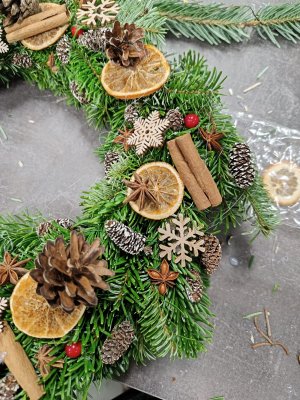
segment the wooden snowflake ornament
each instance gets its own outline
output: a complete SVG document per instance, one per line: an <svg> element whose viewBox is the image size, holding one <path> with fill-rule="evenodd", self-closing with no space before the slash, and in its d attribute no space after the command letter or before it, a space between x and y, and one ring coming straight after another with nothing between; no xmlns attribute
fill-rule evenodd
<svg viewBox="0 0 300 400"><path fill-rule="evenodd" d="M92 27L97 25L97 22L99 22L101 26L107 25L109 23L115 20L116 16L120 9L119 5L113 0L101 0L99 4L99 0L88 0L87 2L83 3L77 13L77 17L80 22L84 24Z"/></svg>
<svg viewBox="0 0 300 400"><path fill-rule="evenodd" d="M137 155L142 156L151 148L155 148L163 146L164 141L164 134L170 126L170 123L168 119L161 119L158 111L153 111L146 119L138 118L134 123L134 132L129 138L127 142L130 146L135 146L135 150Z"/></svg>
<svg viewBox="0 0 300 400"><path fill-rule="evenodd" d="M172 254L176 255L175 263L181 263L181 267L185 267L187 262L191 262L192 260L191 254L197 257L199 253L205 251L204 243L204 233L193 226L190 222L190 218L186 218L181 214L179 214L178 218L172 218L171 223L167 223L164 228L159 228L158 231L160 233L159 240L160 242L167 241L167 244L159 244L161 251L159 254L161 258L167 257L170 262L172 259Z"/></svg>

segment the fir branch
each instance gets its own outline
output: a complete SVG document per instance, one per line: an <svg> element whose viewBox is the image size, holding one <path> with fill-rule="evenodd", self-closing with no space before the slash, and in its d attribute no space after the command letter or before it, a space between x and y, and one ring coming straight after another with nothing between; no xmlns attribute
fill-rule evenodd
<svg viewBox="0 0 300 400"><path fill-rule="evenodd" d="M276 38L280 36L295 43L300 39L300 5L298 2L293 4L287 3L280 5L274 5L262 6L256 13L250 6L227 6L223 4L214 4L206 5L194 2L188 3L183 3L179 0L157 0L155 4L159 11L161 16L166 17L166 26L177 37L182 36L189 38L196 38L202 41L206 41L210 44L216 45L222 43L240 42L250 37L248 27L257 32L264 39L268 39L277 46L279 47L279 43Z"/></svg>
<svg viewBox="0 0 300 400"><path fill-rule="evenodd" d="M137 26L144 28L145 32L145 36L146 42L150 43L155 44L159 47L163 46L165 42L165 36L167 32L165 24L165 18L159 13L158 9L154 5L156 0L146 0L135 2L133 7L132 0L119 0L120 5L121 9L118 15L118 19L122 24L129 23L133 23Z"/></svg>

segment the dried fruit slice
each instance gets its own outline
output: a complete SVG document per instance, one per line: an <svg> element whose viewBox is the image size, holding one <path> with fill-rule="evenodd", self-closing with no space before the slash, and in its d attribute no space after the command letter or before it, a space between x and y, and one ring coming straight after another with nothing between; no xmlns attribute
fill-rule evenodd
<svg viewBox="0 0 300 400"><path fill-rule="evenodd" d="M147 96L155 92L161 88L168 79L170 72L170 67L167 61L161 52L155 47L151 45L146 45L147 55L135 66L126 68L110 61L104 66L101 77L101 82L108 94L119 99L133 99Z"/></svg>
<svg viewBox="0 0 300 400"><path fill-rule="evenodd" d="M23 46L28 48L32 50L41 50L46 48L52 45L57 42L67 29L69 25L67 24L57 28L54 28L48 31L31 37L23 40L21 42ZM41 11L45 11L50 9L59 7L59 4L51 3L40 3Z"/></svg>
<svg viewBox="0 0 300 400"><path fill-rule="evenodd" d="M134 201L129 203L135 212L147 218L155 220L160 220L166 218L175 213L180 206L181 205L184 193L184 186L177 172L170 164L163 162L155 162L146 164L139 168L136 172L144 180L149 178L149 183L148 187L150 191L157 199L157 203L150 202L146 204L143 209L139 210L139 203ZM127 194L128 196L132 193L132 189L128 188ZM130 180L134 182L134 175Z"/></svg>
<svg viewBox="0 0 300 400"><path fill-rule="evenodd" d="M59 338L64 336L77 325L84 312L86 307L83 305L76 307L74 311L69 314L65 312L60 308L51 308L43 297L36 294L37 283L32 279L28 273L21 278L14 290L10 299L10 306L12 313L13 322L19 330L30 336L38 338Z"/></svg>
<svg viewBox="0 0 300 400"><path fill-rule="evenodd" d="M293 163L286 161L285 161L272 165L271 165L263 171L263 181L267 190L269 193L271 198L278 204L282 206L289 206L294 204L298 202L300 198L300 167Z"/></svg>

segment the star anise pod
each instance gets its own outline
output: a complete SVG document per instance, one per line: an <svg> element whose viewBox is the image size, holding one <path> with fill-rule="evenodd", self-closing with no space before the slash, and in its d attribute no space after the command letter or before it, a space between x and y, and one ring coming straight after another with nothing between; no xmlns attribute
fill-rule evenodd
<svg viewBox="0 0 300 400"><path fill-rule="evenodd" d="M49 355L52 350L49 345L43 345L39 350L36 356L37 362L37 366L40 371L42 376L44 377L48 375L50 373L51 367L58 368L63 368L64 362L62 359L58 360L53 363L52 363L56 358L55 356L51 356Z"/></svg>
<svg viewBox="0 0 300 400"><path fill-rule="evenodd" d="M136 173L134 173L134 181L129 181L124 179L123 182L128 188L132 189L132 193L124 200L124 204L126 204L131 201L138 202L139 210L143 210L147 201L150 202L157 204L158 202L157 198L154 195L150 190L149 187L150 178L146 178L144 181L141 176Z"/></svg>
<svg viewBox="0 0 300 400"><path fill-rule="evenodd" d="M200 126L199 130L201 137L206 141L209 152L210 151L213 149L219 152L223 151L222 150L222 147L218 140L222 139L224 136L224 134L222 133L217 133L215 129L215 127L212 133L207 132L202 128Z"/></svg>
<svg viewBox="0 0 300 400"><path fill-rule="evenodd" d="M121 134L114 139L113 143L122 144L124 148L125 152L127 152L130 147L129 143L128 145L128 140L129 138L132 134L134 130L133 129L129 129L126 127L125 126L124 131L120 130L117 131Z"/></svg>
<svg viewBox="0 0 300 400"><path fill-rule="evenodd" d="M5 284L5 283L9 282L12 284L16 285L20 277L27 273L29 271L28 270L22 267L32 259L28 258L28 259L17 262L17 257L12 258L12 256L7 252L5 252L3 261L1 262L0 263L0 286Z"/></svg>
<svg viewBox="0 0 300 400"><path fill-rule="evenodd" d="M161 295L165 295L168 287L173 287L175 284L175 280L178 278L179 274L178 272L170 271L169 267L169 263L164 259L161 264L160 266L160 270L149 269L147 272L150 277L153 284L158 285L158 290Z"/></svg>

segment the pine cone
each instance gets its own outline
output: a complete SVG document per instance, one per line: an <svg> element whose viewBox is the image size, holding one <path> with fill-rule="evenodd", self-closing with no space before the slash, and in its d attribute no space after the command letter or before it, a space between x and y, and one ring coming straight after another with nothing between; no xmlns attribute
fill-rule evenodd
<svg viewBox="0 0 300 400"><path fill-rule="evenodd" d="M134 232L132 229L122 223L115 220L108 220L105 224L105 228L108 235L113 242L124 251L132 255L138 254L143 251L145 247L146 237L139 233Z"/></svg>
<svg viewBox="0 0 300 400"><path fill-rule="evenodd" d="M36 269L30 271L31 276L38 284L37 293L45 298L52 307L61 306L63 310L69 313L73 311L76 305L81 303L90 306L97 306L98 300L94 288L100 288L104 290L108 290L109 286L102 278L102 276L113 276L114 272L110 271L107 267L107 261L98 259L104 254L104 247L100 245L100 240L96 239L90 246L85 240L82 234L72 231L70 244L66 247L62 237L58 237L55 242L48 241L43 250L35 261Z"/></svg>
<svg viewBox="0 0 300 400"><path fill-rule="evenodd" d="M182 115L178 108L174 109L172 109L168 111L166 115L166 119L170 122L170 128L175 131L176 131L180 130L183 126L184 120Z"/></svg>
<svg viewBox="0 0 300 400"><path fill-rule="evenodd" d="M39 4L39 0L0 0L0 14L3 14L7 16L7 18L4 25L6 26L18 21L19 23L25 18L31 15L33 15L41 11Z"/></svg>
<svg viewBox="0 0 300 400"><path fill-rule="evenodd" d="M132 104L131 104L127 106L124 113L124 117L125 121L129 124L134 124L135 121L139 118L139 114L134 105Z"/></svg>
<svg viewBox="0 0 300 400"><path fill-rule="evenodd" d="M68 64L69 60L71 47L71 43L69 37L66 35L64 35L58 42L56 46L56 54L61 63L65 65Z"/></svg>
<svg viewBox="0 0 300 400"><path fill-rule="evenodd" d="M0 379L0 395L1 395L0 399L3 400L13 400L19 388L19 386L16 380L12 374L7 374L4 378Z"/></svg>
<svg viewBox="0 0 300 400"><path fill-rule="evenodd" d="M251 186L255 178L255 172L252 161L250 148L246 143L242 143L235 144L230 153L230 159L229 168L231 173L235 180L237 186L243 189L245 189Z"/></svg>
<svg viewBox="0 0 300 400"><path fill-rule="evenodd" d="M111 31L107 28L99 28L101 29L89 30L84 33L78 38L77 42L81 45L85 47L94 52L101 52L105 51L106 45L106 34Z"/></svg>
<svg viewBox="0 0 300 400"><path fill-rule="evenodd" d="M122 28L119 21L116 21L112 30L106 33L106 41L107 39L106 48L108 57L114 62L121 65L125 67L133 66L146 56L146 51L143 43L141 40L144 36L144 30L141 28L137 28L134 24L130 24L126 23Z"/></svg>
<svg viewBox="0 0 300 400"><path fill-rule="evenodd" d="M114 163L117 163L120 159L120 154L116 152L112 151L108 151L105 156L104 162L105 170L105 176L107 176L109 171Z"/></svg>
<svg viewBox="0 0 300 400"><path fill-rule="evenodd" d="M101 352L101 357L103 364L108 364L112 365L123 356L123 355L128 349L132 342L134 338L134 330L129 321L124 321L117 327L113 329L111 337L106 339L102 347Z"/></svg>
<svg viewBox="0 0 300 400"><path fill-rule="evenodd" d="M196 303L200 302L201 298L202 298L204 286L199 272L195 270L191 270L190 272L196 277L194 279L190 277L186 278L186 280L189 286L187 289L188 298L189 298L191 302L195 302Z"/></svg>
<svg viewBox="0 0 300 400"><path fill-rule="evenodd" d="M44 221L40 223L36 229L36 232L38 236L43 236L51 230L49 229L53 229L54 228L53 223L54 222L50 220L48 221ZM72 228L74 224L72 220L68 218L60 218L53 220L63 228L67 229L71 229Z"/></svg>
<svg viewBox="0 0 300 400"><path fill-rule="evenodd" d="M17 53L13 55L12 60L12 64L18 67L24 68L28 68L32 67L33 63L33 62L30 56L23 54L24 55L20 54Z"/></svg>
<svg viewBox="0 0 300 400"><path fill-rule="evenodd" d="M202 263L205 268L207 274L210 275L219 267L219 264L221 260L222 255L222 251L220 243L217 237L212 235L206 235L204 238L205 242L204 247L205 245L205 251L202 255L201 259Z"/></svg>
<svg viewBox="0 0 300 400"><path fill-rule="evenodd" d="M81 104L88 104L88 100L87 99L84 91L80 91L78 84L75 81L71 81L69 85L70 90L75 99Z"/></svg>

